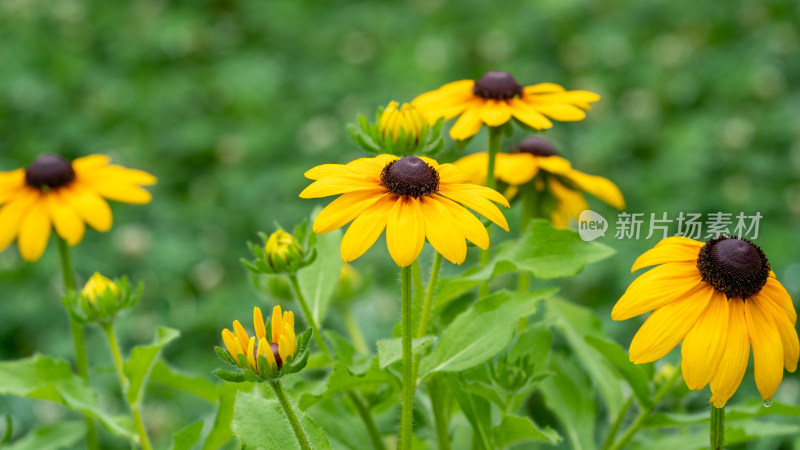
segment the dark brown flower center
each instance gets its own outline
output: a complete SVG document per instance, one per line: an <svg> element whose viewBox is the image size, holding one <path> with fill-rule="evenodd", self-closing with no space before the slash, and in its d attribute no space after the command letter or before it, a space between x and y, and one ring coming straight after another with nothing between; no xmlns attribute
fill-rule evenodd
<svg viewBox="0 0 800 450"><path fill-rule="evenodd" d="M528 137L523 140L511 148L511 152L528 153L537 156L557 156L559 153L551 142L543 138L537 137Z"/></svg>
<svg viewBox="0 0 800 450"><path fill-rule="evenodd" d="M382 184L389 192L397 195L410 196L415 198L432 194L438 191L439 183L439 175L435 169L427 164L420 158L413 156L410 156L388 163L383 169L380 176Z"/></svg>
<svg viewBox="0 0 800 450"><path fill-rule="evenodd" d="M57 155L50 154L46 154L38 157L26 170L25 179L27 185L39 189L54 189L65 185L71 182L75 179L75 173L70 162Z"/></svg>
<svg viewBox="0 0 800 450"><path fill-rule="evenodd" d="M703 280L710 284L717 290L724 293L730 298L739 298L746 299L755 295L762 289L766 282L771 269L768 261L761 249L755 244L746 239L723 236L709 240L701 249L697 261L697 265Z"/></svg>
<svg viewBox="0 0 800 450"><path fill-rule="evenodd" d="M480 78L474 85L473 90L474 94L485 99L490 99L507 100L517 96L521 96L523 92L523 87L519 85L512 75L504 71L489 71Z"/></svg>

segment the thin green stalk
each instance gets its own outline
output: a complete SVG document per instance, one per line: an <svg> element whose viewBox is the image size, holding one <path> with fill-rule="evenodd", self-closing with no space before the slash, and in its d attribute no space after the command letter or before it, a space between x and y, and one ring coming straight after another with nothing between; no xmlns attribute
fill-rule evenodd
<svg viewBox="0 0 800 450"><path fill-rule="evenodd" d="M712 403L711 407L710 420L710 448L716 450L720 450L724 448L724 419L725 415L724 406L720 408L715 408Z"/></svg>
<svg viewBox="0 0 800 450"><path fill-rule="evenodd" d="M296 274L290 274L289 277L291 284L298 300L303 310L306 321L313 331L313 335L320 349L326 356L329 360L333 360L332 355L320 331L320 329L316 322L300 287Z"/></svg>
<svg viewBox="0 0 800 450"><path fill-rule="evenodd" d="M79 323L69 316L69 324L74 346L76 362L76 373L88 383L89 383L88 359L86 350L85 337L83 325ZM68 245L64 239L57 235L56 239L59 252L62 272L65 288L68 294L76 291L76 284ZM91 450L99 450L100 448L95 421L91 417L85 416L87 448Z"/></svg>
<svg viewBox="0 0 800 450"><path fill-rule="evenodd" d="M411 449L412 433L412 409L415 385L412 355L411 304L411 272L410 267L402 267L401 272L402 344L402 368L403 372L402 385L402 400L400 434L399 439L398 449L405 450Z"/></svg>
<svg viewBox="0 0 800 450"><path fill-rule="evenodd" d="M423 297L423 286L422 281L421 270L420 265L418 259L413 262L411 266L412 272L412 278L413 292L414 304L418 305L421 304Z"/></svg>
<svg viewBox="0 0 800 450"><path fill-rule="evenodd" d="M622 448L631 440L634 435L647 419L654 409L657 404L663 399L670 390L676 381L680 378L681 374L680 368L677 368L673 374L666 380L654 397L652 406L647 407L643 407L636 419L629 427L623 435L621 439L614 444L611 448L613 450L617 450Z"/></svg>
<svg viewBox="0 0 800 450"><path fill-rule="evenodd" d="M432 312L433 300L437 283L443 260L443 257L440 253L436 252L434 258L433 265L431 271L430 277L425 294L419 326L417 334L417 338L421 338L426 335L430 318Z"/></svg>
<svg viewBox="0 0 800 450"><path fill-rule="evenodd" d="M151 450L152 448L141 414L139 402L131 402L128 398L127 393L129 386L129 382L124 372L123 361L120 349L113 327L113 322L106 322L101 325L107 338L112 355L116 371L122 388L123 396L128 403L142 450Z"/></svg>
<svg viewBox="0 0 800 450"><path fill-rule="evenodd" d="M301 449L306 450L310 450L311 448L309 441L291 405L280 380L275 381L270 381L269 383L279 401L286 416L289 420Z"/></svg>
<svg viewBox="0 0 800 450"><path fill-rule="evenodd" d="M368 354L369 352L365 339L353 315L349 305L344 307L342 312L345 324L356 351L361 354Z"/></svg>
<svg viewBox="0 0 800 450"><path fill-rule="evenodd" d="M450 441L449 430L446 411L443 396L443 391L444 387L441 383L438 375L433 375L428 382L429 387L429 391L433 412L439 450L451 450Z"/></svg>
<svg viewBox="0 0 800 450"><path fill-rule="evenodd" d="M291 285L305 315L306 321L313 330L313 334L320 349L330 361L334 360L326 343L322 337L319 327L313 317L297 278L295 274L289 274ZM376 425L369 409L353 389L345 392L354 405L366 427L374 448L377 450L382 450L385 448L379 431ZM360 332L355 324L353 319L353 325L360 336ZM362 343L366 353L366 345L363 341L362 335Z"/></svg>
<svg viewBox="0 0 800 450"><path fill-rule="evenodd" d="M627 399L621 408L616 418L611 426L609 430L606 438L603 444L602 449L608 449L612 445L618 431L625 416L628 411L633 400L633 396L629 395Z"/></svg>
<svg viewBox="0 0 800 450"><path fill-rule="evenodd" d="M486 179L486 186L492 189L496 189L495 170L495 166L496 156L500 149L502 134L502 127L488 127L488 135L489 139L488 146L488 159ZM491 259L491 247L481 251L480 260L481 264L485 265L489 263ZM479 287L479 296L482 297L489 295L489 290L488 281ZM492 227L490 222L487 230L491 236Z"/></svg>

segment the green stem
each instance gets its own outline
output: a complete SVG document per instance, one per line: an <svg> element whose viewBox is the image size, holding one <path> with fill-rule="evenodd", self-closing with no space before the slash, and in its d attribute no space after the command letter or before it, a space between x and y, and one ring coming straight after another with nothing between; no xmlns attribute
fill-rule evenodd
<svg viewBox="0 0 800 450"><path fill-rule="evenodd" d="M415 305L421 304L423 297L423 288L421 272L420 265L417 258L411 265L412 273L413 296Z"/></svg>
<svg viewBox="0 0 800 450"><path fill-rule="evenodd" d="M289 274L291 285L304 313L307 322L311 327L318 346L330 361L334 361L332 355L326 343L322 337L320 330L314 319L295 274ZM346 392L349 398L353 403L366 427L375 449L380 450L385 449L380 433L368 408L357 394L352 389ZM349 320L353 321L353 326L360 337L361 334L354 322L351 315ZM365 344L361 336L362 342L365 352L367 352ZM354 330L350 330L352 335Z"/></svg>
<svg viewBox="0 0 800 450"><path fill-rule="evenodd" d="M113 327L113 322L106 322L101 324L107 338L112 355L115 367L122 389L123 396L128 403L142 450L151 450L152 446L149 439L141 414L139 401L131 402L127 395L129 386L129 382L124 372L123 360L118 342Z"/></svg>
<svg viewBox="0 0 800 450"><path fill-rule="evenodd" d="M423 338L427 333L428 325L432 311L433 301L437 283L443 260L443 256L436 251L435 255L429 281L426 289L421 317L417 334L417 338Z"/></svg>
<svg viewBox="0 0 800 450"><path fill-rule="evenodd" d="M488 159L486 179L486 186L492 189L496 189L495 170L495 166L496 156L500 149L502 131L502 127L488 127L488 135ZM487 265L491 259L491 246L486 249L481 251L480 259L481 265ZM479 297L486 297L489 293L488 281L479 287ZM492 227L490 222L487 230L491 236Z"/></svg>
<svg viewBox="0 0 800 450"><path fill-rule="evenodd" d="M290 274L289 278L294 291L304 313L306 321L313 331L313 335L320 350L325 354L328 359L332 361L333 359L329 349L323 337L303 294L298 281L296 274Z"/></svg>
<svg viewBox="0 0 800 450"><path fill-rule="evenodd" d="M269 382L279 401L286 416L289 420L301 449L306 450L310 450L311 448L309 441L294 411L284 390L281 382L278 380Z"/></svg>
<svg viewBox="0 0 800 450"><path fill-rule="evenodd" d="M643 407L636 419L628 428L620 440L615 443L611 448L613 450L617 450L622 448L631 440L634 435L647 419L656 406L666 395L681 375L681 371L678 367L673 374L666 380L654 397L652 405L653 406Z"/></svg>
<svg viewBox="0 0 800 450"><path fill-rule="evenodd" d="M349 306L350 305L344 307L342 312L345 324L356 351L361 354L368 354L369 352L365 339L355 319Z"/></svg>
<svg viewBox="0 0 800 450"><path fill-rule="evenodd" d="M88 359L86 350L85 337L83 325L74 320L70 314L69 319L69 324L74 346L76 363L76 371L80 377L84 379L88 386L89 380ZM59 252L63 279L67 295L76 291L76 284L68 245L64 239L57 235L56 239ZM88 416L84 418L86 425L86 434L87 448L91 450L99 450L100 446L95 421Z"/></svg>
<svg viewBox="0 0 800 450"><path fill-rule="evenodd" d="M631 405L633 400L633 396L631 394L621 408L615 420L609 429L608 434L606 438L603 443L602 449L608 449L612 445L617 433L626 414Z"/></svg>
<svg viewBox="0 0 800 450"><path fill-rule="evenodd" d="M411 449L412 433L412 412L415 383L413 374L414 370L412 357L411 302L411 272L410 267L402 267L401 272L402 346L402 368L403 372L402 385L402 399L400 432L398 449L405 450Z"/></svg>
<svg viewBox="0 0 800 450"><path fill-rule="evenodd" d="M724 406L720 408L715 408L712 403L711 407L710 420L710 448L716 450L720 450L724 448L724 419L725 415Z"/></svg>
<svg viewBox="0 0 800 450"><path fill-rule="evenodd" d="M450 440L448 424L443 395L443 391L444 387L441 383L438 375L434 374L429 381L429 391L433 412L439 450L450 450Z"/></svg>

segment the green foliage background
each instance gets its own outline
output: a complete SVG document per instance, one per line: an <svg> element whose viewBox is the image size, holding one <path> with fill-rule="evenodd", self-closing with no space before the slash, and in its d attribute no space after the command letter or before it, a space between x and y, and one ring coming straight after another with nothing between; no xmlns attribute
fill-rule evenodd
<svg viewBox="0 0 800 450"><path fill-rule="evenodd" d="M449 81L478 77L488 69L510 70L523 85L550 81L603 96L583 123L556 124L547 134L578 169L610 178L623 190L631 213L721 212L763 214L758 241L769 257L776 274L796 299L800 293L800 240L796 235L800 218L800 36L798 3L787 0L714 2L549 0L536 2L416 0L408 2L344 2L224 0L103 2L80 0L5 0L0 6L0 171L26 166L40 153L56 152L70 158L93 153L110 153L117 163L149 171L159 178L150 206L114 205L115 227L107 234L90 231L75 252L76 268L84 281L96 269L111 277L126 274L147 286L139 307L119 322L123 348L149 341L156 323L181 330L181 338L164 351L175 367L210 375L220 331L234 319L248 318L253 305L271 305L273 300L256 294L239 262L259 230L271 232L275 220L289 228L308 215L317 203L296 196L308 182L301 173L317 164L347 161L362 154L345 133L344 125L392 100L405 101ZM58 297L60 282L54 242L36 264L24 263L13 248L0 253L0 360L42 353L71 356L67 325ZM626 347L639 322L610 323L609 309L634 277L628 270L635 257L657 241L613 239L614 211L599 203L591 203L613 226L601 241L619 253L561 285L561 295L593 308L608 332ZM396 269L381 242L354 264L373 287L357 306L369 343L385 337L399 316ZM147 412L156 442L169 442L170 433L208 413L209 405L165 390L149 394ZM58 411L0 396L0 413L12 409L21 421L50 420ZM88 333L99 382L114 386L112 363L99 332ZM796 405L800 388L797 375L788 375L779 394ZM486 137L479 135L466 151L481 151ZM332 315L327 326L341 329L340 317ZM742 388L754 392L751 374ZM100 401L115 402L113 391Z"/></svg>

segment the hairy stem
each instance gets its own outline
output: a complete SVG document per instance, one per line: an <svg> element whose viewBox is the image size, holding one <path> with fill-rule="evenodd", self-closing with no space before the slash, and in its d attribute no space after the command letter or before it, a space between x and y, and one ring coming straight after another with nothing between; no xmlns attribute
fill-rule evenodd
<svg viewBox="0 0 800 450"><path fill-rule="evenodd" d="M402 267L401 272L402 344L402 369L403 373L402 382L402 399L400 432L398 449L405 450L411 449L412 433L412 413L415 385L413 361L412 356L411 303L411 271L410 267Z"/></svg>
<svg viewBox="0 0 800 450"><path fill-rule="evenodd" d="M310 450L311 446L305 432L302 427L298 418L295 413L293 408L291 405L280 380L275 381L270 381L269 383L280 403L284 412L290 423L301 449L306 450Z"/></svg>

